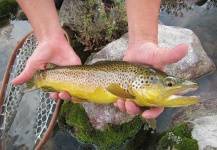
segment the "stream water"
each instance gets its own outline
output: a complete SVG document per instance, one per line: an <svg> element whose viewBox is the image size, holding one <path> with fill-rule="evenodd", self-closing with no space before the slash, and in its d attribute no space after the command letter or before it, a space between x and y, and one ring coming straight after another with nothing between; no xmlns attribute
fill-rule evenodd
<svg viewBox="0 0 217 150"><path fill-rule="evenodd" d="M208 12L206 5L202 6L196 6L191 10L187 11L183 9L182 11L183 15L182 17L178 16L176 17L165 12L160 12L160 20L163 24L171 26L177 26L187 28L193 30L200 40L204 49L217 66L217 8L211 8ZM18 113L11 128L11 136L14 136L14 140L11 144L11 149L22 149L25 147L29 149L34 145L34 131L32 127L33 125L33 117L37 111L37 105L36 101L37 97L37 93L33 93L33 95L25 95L18 111ZM11 24L14 29L8 30L14 38L11 38L5 41L0 40L0 81L2 81L6 67L13 49L18 41L27 33L31 30L29 23L25 21L12 21ZM90 149L94 149L93 146L86 144L81 144L67 132L63 131L55 130L54 134L48 144L46 145L46 149L59 149L63 150L74 149L83 149L89 147ZM201 88L196 91L195 94L199 94L205 99L212 95L213 96L217 96L217 72L202 78L197 81L200 85ZM158 127L160 132L166 129L171 119L173 114L178 110L176 109L166 109L164 113L158 118Z"/></svg>

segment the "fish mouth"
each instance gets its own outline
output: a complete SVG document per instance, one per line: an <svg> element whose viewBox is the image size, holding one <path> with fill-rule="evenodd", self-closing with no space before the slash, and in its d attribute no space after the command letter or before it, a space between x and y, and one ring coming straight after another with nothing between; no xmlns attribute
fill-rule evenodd
<svg viewBox="0 0 217 150"><path fill-rule="evenodd" d="M159 96L159 100L163 101L162 102L162 106L167 107L180 107L189 105L194 104L198 102L200 98L200 96L183 96L183 94L185 94L191 91L194 91L199 87L197 83L189 82L192 84L184 84L179 87L170 90L166 92Z"/></svg>

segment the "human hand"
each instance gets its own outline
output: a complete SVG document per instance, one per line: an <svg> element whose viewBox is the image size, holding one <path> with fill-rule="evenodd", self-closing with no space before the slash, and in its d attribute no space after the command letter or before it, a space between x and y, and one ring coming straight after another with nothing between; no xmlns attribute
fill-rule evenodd
<svg viewBox="0 0 217 150"><path fill-rule="evenodd" d="M129 47L128 48L124 57L123 60L126 61L143 64L150 65L155 68L162 70L164 70L166 64L169 64L174 63L180 60L187 54L188 50L188 49L187 45L182 44L175 47L169 50L159 47L156 43L152 42L146 42L144 43L138 43L133 46ZM126 101L122 99L119 99L114 105L120 109L120 110L125 111L129 114L136 114L140 113L140 108L132 101ZM155 118L163 112L164 108L162 107L153 107L148 110L144 111L142 114L143 117L149 119L153 119Z"/></svg>
<svg viewBox="0 0 217 150"><path fill-rule="evenodd" d="M46 67L47 63L50 63L55 64L61 66L73 65L77 65L81 64L81 62L79 58L75 53L65 38L63 34L64 33L59 33L49 38L43 39L45 40L40 41L37 47L29 58L24 69L22 73L14 79L12 81L13 84L17 85L22 84L26 82L30 79L31 79L35 71L39 69L40 70L44 70ZM56 100L56 99L60 98L65 100L70 98L69 94L65 92L61 92L59 93L53 93L51 94L51 98Z"/></svg>

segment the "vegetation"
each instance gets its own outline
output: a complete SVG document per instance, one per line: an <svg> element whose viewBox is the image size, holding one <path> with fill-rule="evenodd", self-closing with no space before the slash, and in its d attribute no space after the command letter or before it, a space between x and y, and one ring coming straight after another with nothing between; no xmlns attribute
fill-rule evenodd
<svg viewBox="0 0 217 150"><path fill-rule="evenodd" d="M12 18L16 13L18 9L18 5L16 1L17 0L0 0L0 23L1 21L0 26L1 27L9 23L9 18Z"/></svg>
<svg viewBox="0 0 217 150"><path fill-rule="evenodd" d="M178 150L197 150L199 149L197 140L193 139L192 138L191 132L193 128L193 127L190 123L186 123L186 122L175 127L169 131L164 135L161 138L158 143L158 149L160 150L164 150L166 149L171 150L169 149Z"/></svg>
<svg viewBox="0 0 217 150"><path fill-rule="evenodd" d="M77 6L73 7L73 12L68 19L72 25L73 29L76 33L76 40L84 45L85 45L85 50L99 50L104 46L115 39L119 38L121 36L125 33L127 32L126 10L125 9L125 0L108 0L110 1L102 0L89 0L85 1L75 0L76 5Z"/></svg>

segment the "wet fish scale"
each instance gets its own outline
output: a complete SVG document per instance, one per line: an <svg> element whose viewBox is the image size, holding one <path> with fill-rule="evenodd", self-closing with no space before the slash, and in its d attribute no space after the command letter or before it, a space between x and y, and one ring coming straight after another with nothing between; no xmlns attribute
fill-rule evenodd
<svg viewBox="0 0 217 150"><path fill-rule="evenodd" d="M122 63L114 63L114 62L110 64L112 65L104 64L106 65L101 64L97 65L97 64L94 65L90 68L86 66L79 66L70 68L70 67L61 68L57 68L54 70L48 70L45 72L40 73L45 75L48 80L51 80L71 82L86 86L86 87L91 86L96 86L100 85L104 87L106 87L112 83L119 83L119 84L123 89L128 90L129 86L129 83L131 83L131 80L135 74L143 68L140 65L136 66L131 66L126 68Z"/></svg>

